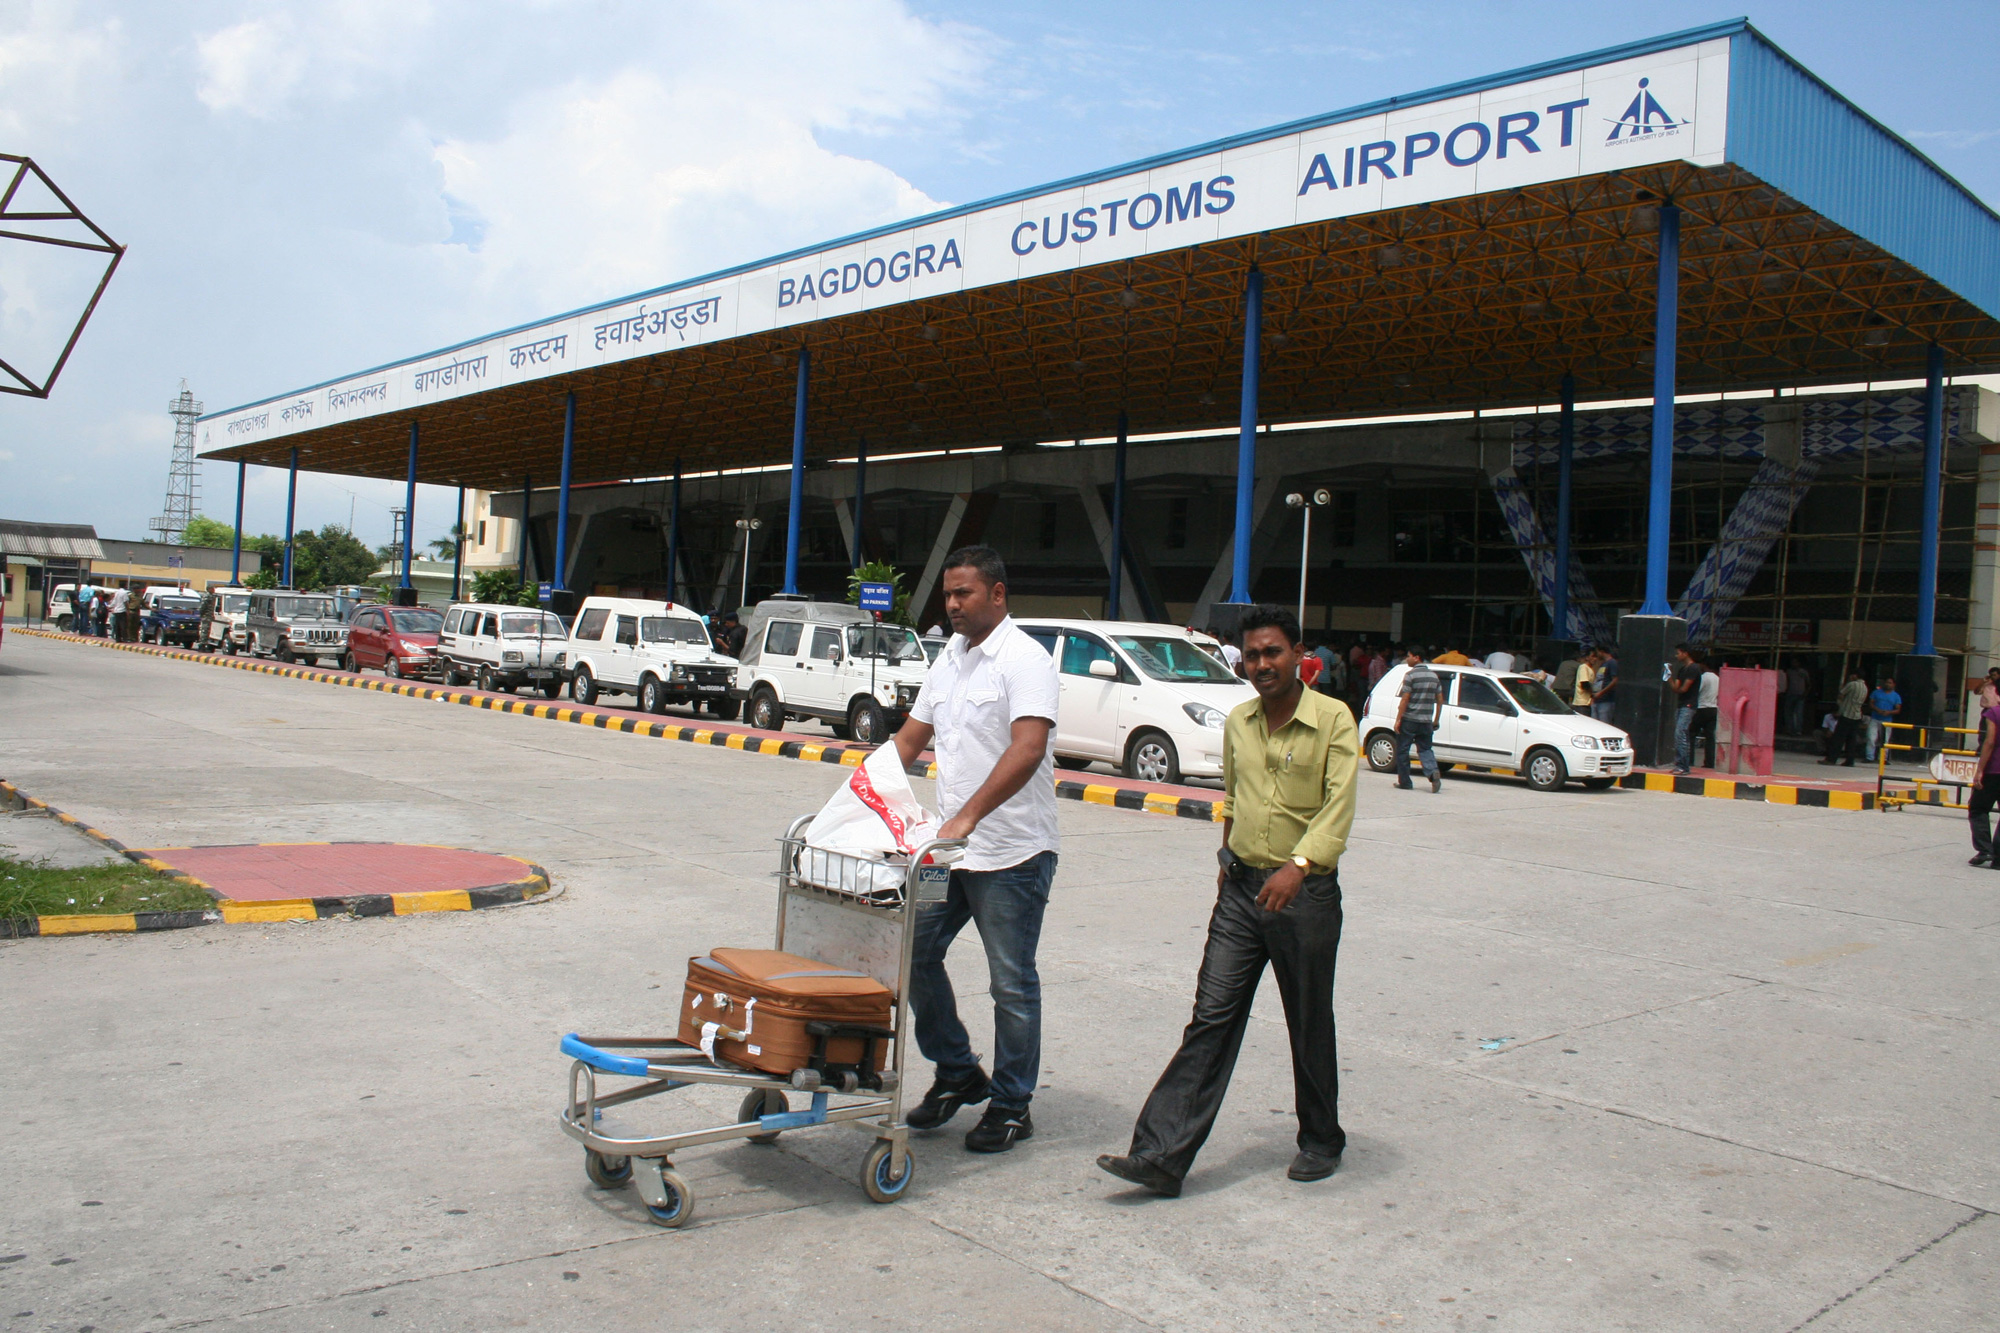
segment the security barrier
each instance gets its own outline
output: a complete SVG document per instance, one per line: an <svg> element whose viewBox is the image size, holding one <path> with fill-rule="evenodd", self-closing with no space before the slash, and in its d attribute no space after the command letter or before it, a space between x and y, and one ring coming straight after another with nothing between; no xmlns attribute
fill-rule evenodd
<svg viewBox="0 0 2000 1333"><path fill-rule="evenodd" d="M1957 809L1968 808L1965 800L1948 798L1948 792L1963 797L1967 788L1978 785L1977 761L1979 729L1887 722L1882 724L1883 737L1876 754L1877 772L1876 809L1887 810L1918 803ZM1885 791L1887 758L1892 749L1917 757L1930 753L1930 776L1896 780L1912 784L1909 790ZM1930 739L1943 736L1968 736L1972 738L1972 749L1933 746ZM1917 733L1901 742L1895 738L1898 732Z"/></svg>

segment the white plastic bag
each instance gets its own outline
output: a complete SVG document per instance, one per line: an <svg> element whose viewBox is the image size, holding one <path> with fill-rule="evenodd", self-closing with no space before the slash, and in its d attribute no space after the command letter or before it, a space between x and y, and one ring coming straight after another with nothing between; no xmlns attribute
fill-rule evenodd
<svg viewBox="0 0 2000 1333"><path fill-rule="evenodd" d="M900 897L910 852L935 837L939 821L915 797L895 745L881 745L829 800L811 823L798 867L801 878L817 886L872 898L891 899Z"/></svg>

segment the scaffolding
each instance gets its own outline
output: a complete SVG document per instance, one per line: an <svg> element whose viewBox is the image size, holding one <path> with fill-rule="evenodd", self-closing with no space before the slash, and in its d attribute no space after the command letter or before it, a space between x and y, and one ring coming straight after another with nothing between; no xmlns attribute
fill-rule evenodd
<svg viewBox="0 0 2000 1333"><path fill-rule="evenodd" d="M183 378L178 396L168 403L168 412L175 422L175 432L163 515L149 521L148 528L158 534L160 542L178 545L194 514L197 489L197 474L195 456L195 424L203 411L203 404L192 397L187 381Z"/></svg>

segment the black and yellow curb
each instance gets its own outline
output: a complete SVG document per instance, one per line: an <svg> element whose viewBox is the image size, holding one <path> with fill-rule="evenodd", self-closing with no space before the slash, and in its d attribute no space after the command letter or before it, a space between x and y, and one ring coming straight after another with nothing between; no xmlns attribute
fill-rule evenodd
<svg viewBox="0 0 2000 1333"><path fill-rule="evenodd" d="M524 903L552 893L552 880L544 867L525 861L529 874L508 883L472 889L269 901L239 901L223 898L213 886L115 838L23 791L10 782L0 779L0 809L41 812L68 825L134 863L162 877L176 879L211 894L217 901L213 909L41 916L18 919L0 919L0 939L91 933L127 933L182 929L211 924L242 924L344 917L402 916L428 912L473 910Z"/></svg>
<svg viewBox="0 0 2000 1333"><path fill-rule="evenodd" d="M58 640L420 698L595 727L615 731L812 762L858 767L873 750L864 746L785 741L699 727L645 721L632 716L462 692L452 689L194 652L123 643L58 632L22 629L15 632ZM1618 779L1615 786L1624 789L1853 811L1876 809L1875 793L1653 773L1634 773ZM1220 801L1176 796L1167 793L1059 778L1055 784L1058 798L1205 822L1221 822ZM1511 777L1519 775L1516 770L1457 764L1464 771ZM935 777L934 764L911 765L912 776Z"/></svg>
<svg viewBox="0 0 2000 1333"><path fill-rule="evenodd" d="M1773 783L1761 783L1643 771L1616 779L1615 785L1621 789L1650 791L1724 799L1853 811L1876 809L1876 793L1838 790ZM1469 772L1508 777L1520 776L1516 770L1469 765L1454 765Z"/></svg>
<svg viewBox="0 0 2000 1333"><path fill-rule="evenodd" d="M606 730L811 762L858 768L873 751L872 747L783 740L694 726L648 721L638 717L550 703L535 703L437 686L300 667L137 644L128 644L57 632L21 630L40 637L362 689L589 726ZM1105 784L1059 779L1055 783L1058 798L1207 822L1219 821L1218 802ZM935 764L919 762L908 769L914 777L935 778Z"/></svg>

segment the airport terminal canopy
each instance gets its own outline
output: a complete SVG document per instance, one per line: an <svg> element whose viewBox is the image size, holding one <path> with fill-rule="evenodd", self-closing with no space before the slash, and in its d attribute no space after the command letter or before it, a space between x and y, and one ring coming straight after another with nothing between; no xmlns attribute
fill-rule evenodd
<svg viewBox="0 0 2000 1333"><path fill-rule="evenodd" d="M530 324L202 418L203 457L281 466L390 479L405 476L412 422L422 433L417 480L503 490L556 479L566 394L576 394L575 482L779 463L790 457L798 353L809 350L811 455L1103 436L1121 408L1143 432L1220 427L1236 421L1247 273L1264 275L1260 419L1278 422L1545 403L1566 371L1587 397L1650 395L1659 205L1680 209L1679 392L1702 393L1911 376L1935 343L1956 372L2000 368L2000 218L1922 155L1738 20L1341 111L950 210Z"/></svg>

